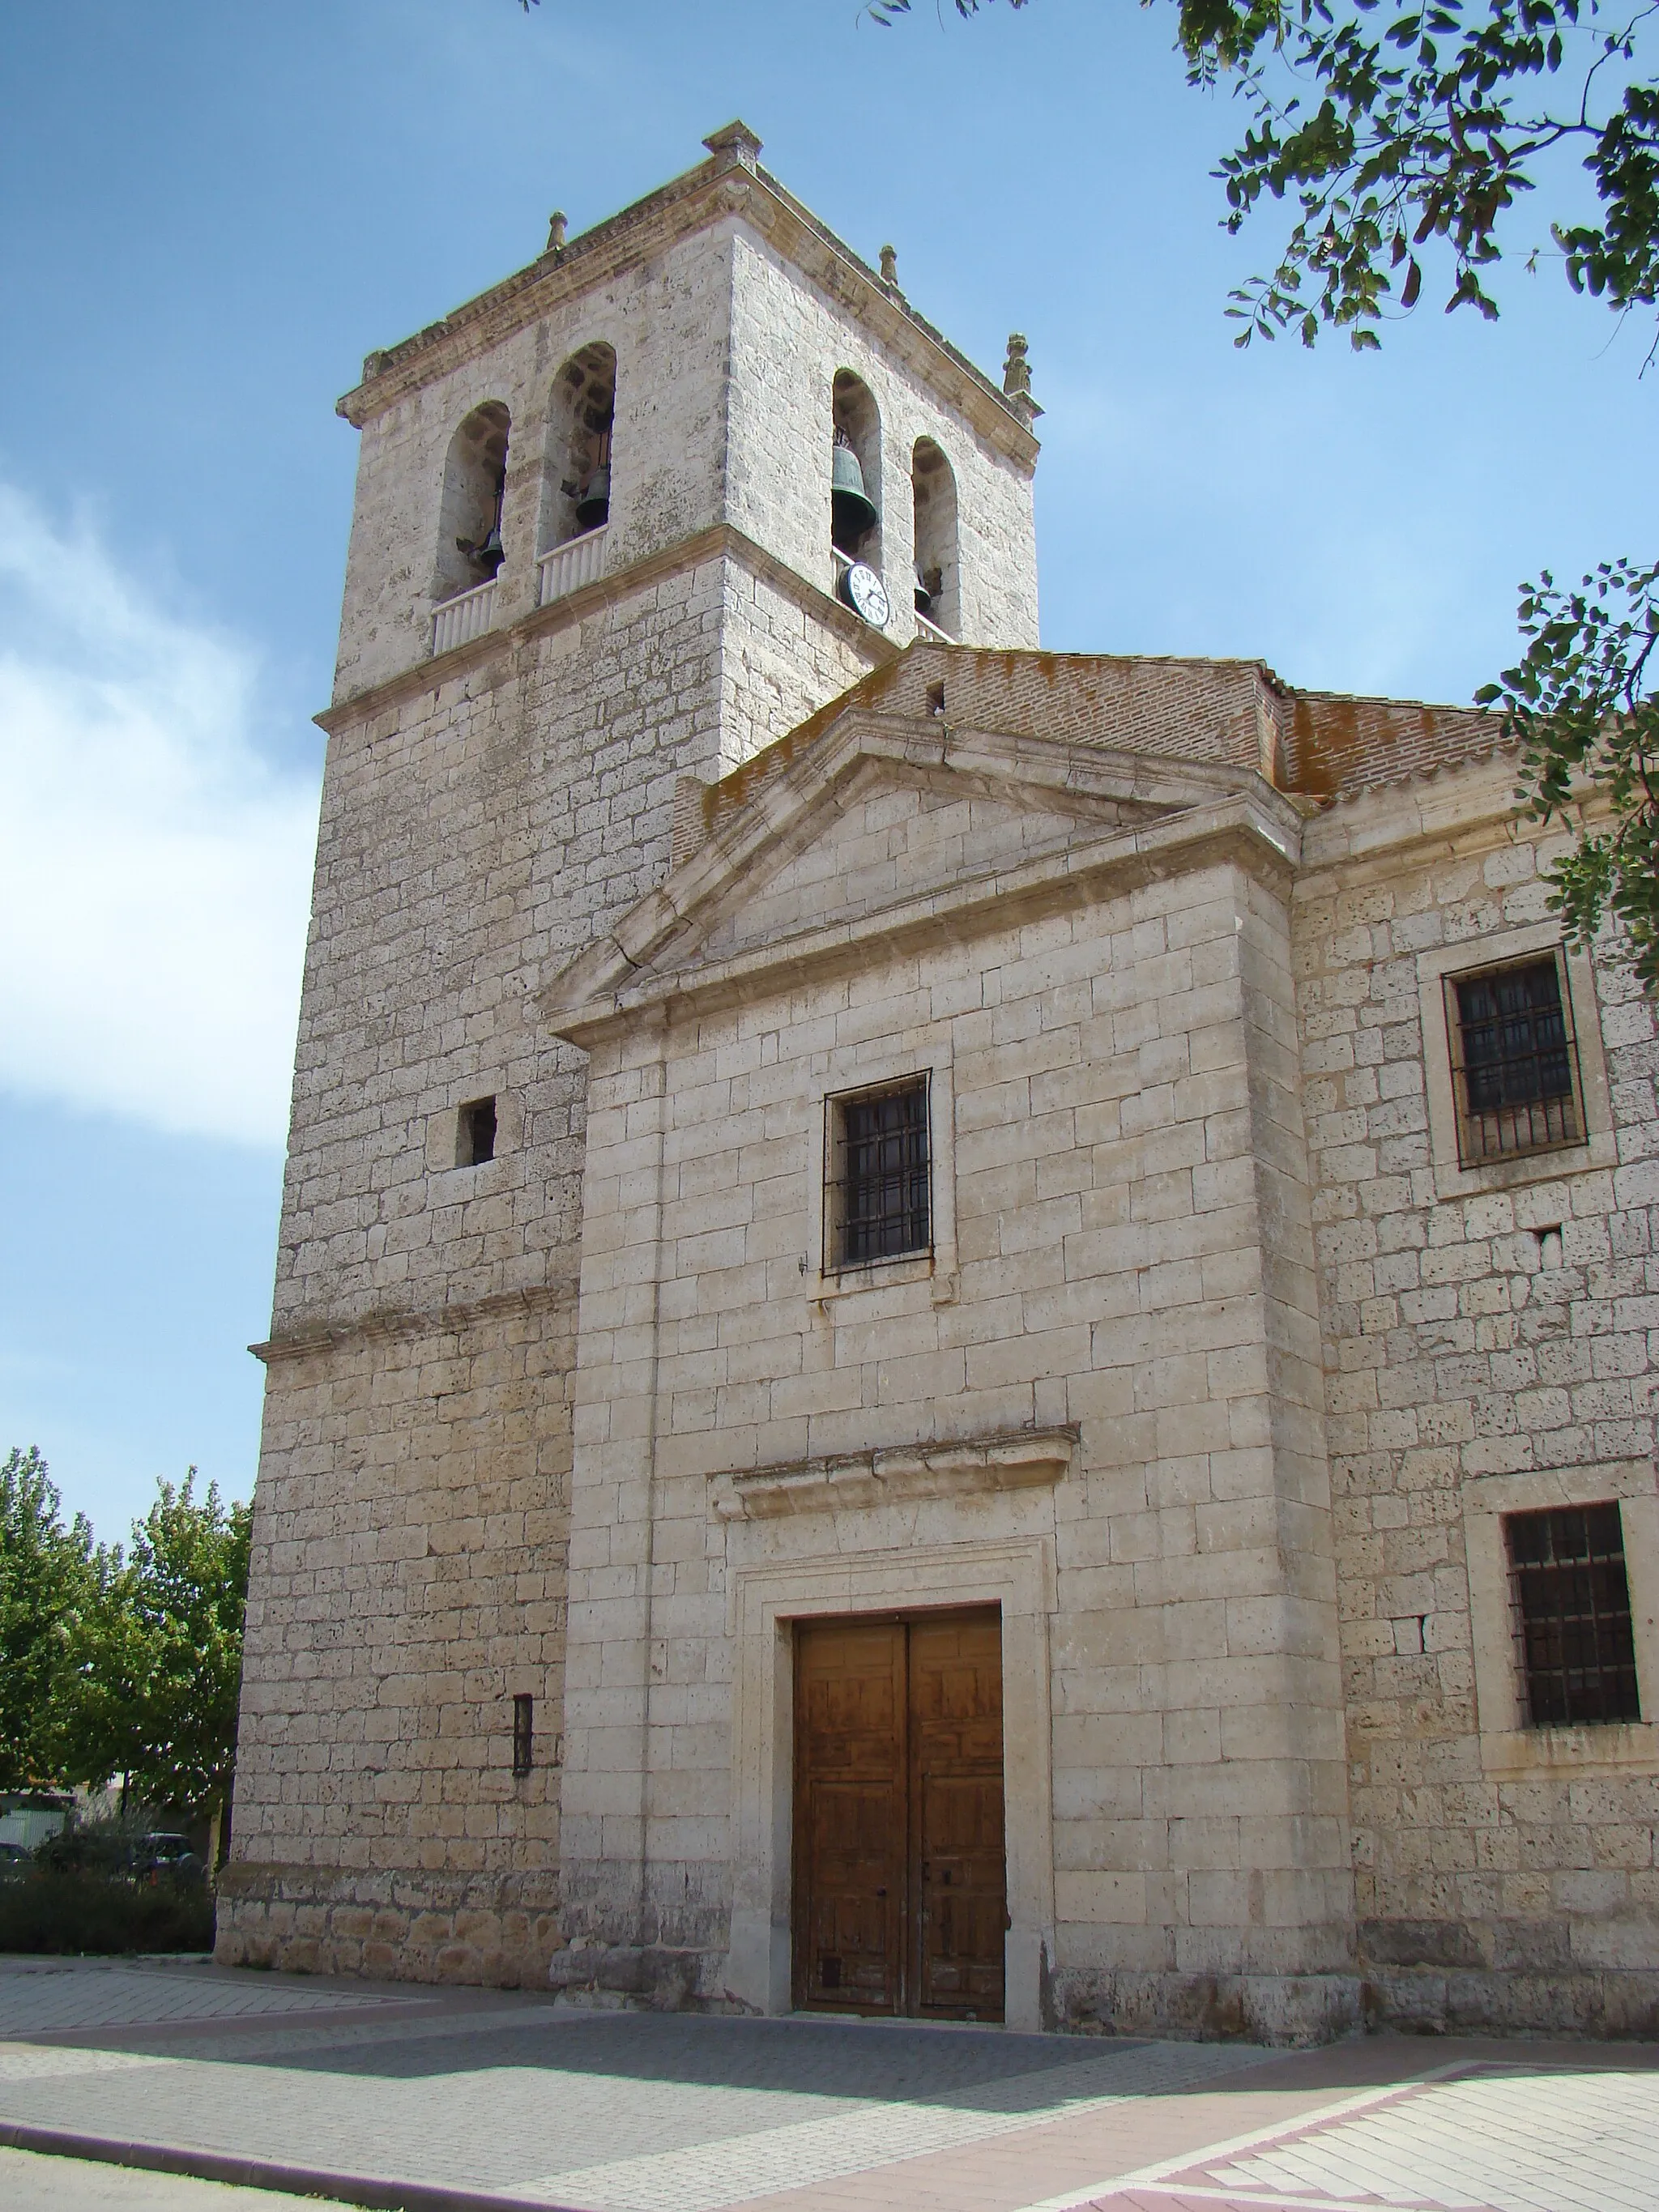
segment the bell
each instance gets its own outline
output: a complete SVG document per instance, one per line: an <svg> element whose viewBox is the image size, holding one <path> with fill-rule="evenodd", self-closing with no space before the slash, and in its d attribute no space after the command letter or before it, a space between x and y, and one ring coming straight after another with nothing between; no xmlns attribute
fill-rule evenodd
<svg viewBox="0 0 1659 2212"><path fill-rule="evenodd" d="M878 522L878 511L866 496L860 460L850 446L836 443L832 450L832 542L843 551L854 552L860 541Z"/></svg>
<svg viewBox="0 0 1659 2212"><path fill-rule="evenodd" d="M575 520L582 531L596 528L608 520L611 470L607 462L593 469L589 476L575 509Z"/></svg>
<svg viewBox="0 0 1659 2212"><path fill-rule="evenodd" d="M505 555L498 517L492 524L486 540L477 543L459 536L454 541L458 550L472 562L483 570L488 577L493 578L504 562Z"/></svg>
<svg viewBox="0 0 1659 2212"><path fill-rule="evenodd" d="M927 576L919 566L914 569L914 598L915 611L925 616L931 613L934 595L929 588Z"/></svg>

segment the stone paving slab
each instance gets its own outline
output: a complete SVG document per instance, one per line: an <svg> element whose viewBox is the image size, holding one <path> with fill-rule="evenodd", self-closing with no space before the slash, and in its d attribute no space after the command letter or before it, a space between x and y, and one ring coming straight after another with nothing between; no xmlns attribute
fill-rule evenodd
<svg viewBox="0 0 1659 2212"><path fill-rule="evenodd" d="M502 2194L611 2212L707 2212L743 2198L1040 2124L1066 2113L1207 2081L1261 2062L1248 2046L1089 2044L1072 2039L876 2027L858 2024L669 2018L632 2013L450 2022L448 2031L317 2041L302 2027L214 2053L88 2050L17 2043L0 2051L0 2118L48 2127Z"/></svg>
<svg viewBox="0 0 1659 2212"><path fill-rule="evenodd" d="M0 2016L72 2021L0 2039L0 2128L94 2155L216 2172L222 2179L428 2212L1659 2212L1659 2051L1371 2039L1295 2054L1237 2046L1097 2040L894 2024L582 2013L520 1994L336 1983L132 1964L56 1976L0 1966ZM100 2180L87 2211L144 2212L159 2200L121 2197L124 2182Z"/></svg>
<svg viewBox="0 0 1659 2212"><path fill-rule="evenodd" d="M0 1960L0 2039L57 2031L198 2020L232 2020L294 2014L370 2010L434 2001L420 1990L349 1990L332 1984L307 1988L253 1974L235 1975L205 1965L193 1968L155 1962L142 1965L96 1961Z"/></svg>
<svg viewBox="0 0 1659 2212"><path fill-rule="evenodd" d="M562 2166L516 2190L518 2196L609 2212L708 2212L811 2181L818 2182L1042 2127L1062 2114L1094 2114L1152 2094L1168 2095L1261 2063L1263 2054L1245 2046L1135 2045L982 2087L970 2099L959 2094L883 2098L666 2153L659 2151L573 2167Z"/></svg>

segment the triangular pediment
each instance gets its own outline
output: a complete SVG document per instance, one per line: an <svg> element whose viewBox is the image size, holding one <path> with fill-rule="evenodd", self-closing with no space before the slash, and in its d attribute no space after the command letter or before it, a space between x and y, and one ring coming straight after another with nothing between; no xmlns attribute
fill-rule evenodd
<svg viewBox="0 0 1659 2212"><path fill-rule="evenodd" d="M758 855L716 908L711 903L699 918L696 946L682 948L699 962L716 961L794 938L805 931L849 923L1008 870L1114 827L1152 821L1168 811L1128 799L1062 803L1052 790L866 757L785 836Z"/></svg>
<svg viewBox="0 0 1659 2212"><path fill-rule="evenodd" d="M709 793L735 789L741 804L702 810L716 824L676 866L665 884L631 908L611 931L562 972L542 995L552 1018L601 1012L603 1002L686 988L716 972L795 959L806 944L867 937L965 902L981 905L1033 872L1065 865L1072 853L1126 849L1187 814L1203 814L1266 785L1248 770L993 733L974 733L860 713L821 736L798 757L758 761Z"/></svg>

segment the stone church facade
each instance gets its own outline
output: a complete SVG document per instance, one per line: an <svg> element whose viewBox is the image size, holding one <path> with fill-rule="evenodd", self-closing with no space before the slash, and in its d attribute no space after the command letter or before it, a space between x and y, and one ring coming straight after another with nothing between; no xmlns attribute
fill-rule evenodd
<svg viewBox="0 0 1659 2212"><path fill-rule="evenodd" d="M682 178L477 299L366 367L341 410L363 434L301 1016L256 1514L232 1862L222 1891L220 1955L287 1966L554 1986L569 2002L829 2010L1306 2040L1365 2022L1648 2033L1659 2024L1659 1511L1654 1454L1659 1146L1654 1012L1618 963L1565 947L1540 879L1554 847L1513 805L1514 764L1478 714L1296 691L1259 663L1056 655L1037 647L1032 402L1018 341L1000 389L787 193L736 125Z"/></svg>

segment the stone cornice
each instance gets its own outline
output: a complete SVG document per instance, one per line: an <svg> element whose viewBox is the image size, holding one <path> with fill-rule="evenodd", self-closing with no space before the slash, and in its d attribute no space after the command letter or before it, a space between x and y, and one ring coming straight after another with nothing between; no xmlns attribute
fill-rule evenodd
<svg viewBox="0 0 1659 2212"><path fill-rule="evenodd" d="M725 863L734 876L746 866L748 846L787 819L814 786L821 786L850 751L902 763L912 769L945 769L964 780L977 776L988 796L994 784L1016 783L1042 794L1057 808L1079 807L1109 799L1165 811L1199 805L1256 788L1292 830L1303 817L1303 804L1295 794L1273 792L1252 769L1224 761L1198 760L1078 739L982 729L930 716L926 721L866 704L862 696L845 696L702 792L699 810L702 834L692 848L705 878ZM706 886L689 872L682 879L688 900L702 896ZM961 648L927 645L923 652L946 653Z"/></svg>
<svg viewBox="0 0 1659 2212"><path fill-rule="evenodd" d="M584 1047L617 1024L626 1024L654 1009L707 1012L763 998L781 988L785 970L792 986L812 975L850 971L891 952L963 937L1018 918L1031 920L1228 860L1235 860L1254 873L1287 879L1294 873L1289 851L1243 801L1147 833L1130 832L1079 844L1004 874L993 873L851 922L805 932L709 966L647 979L568 1011L550 1010L553 1033Z"/></svg>
<svg viewBox="0 0 1659 2212"><path fill-rule="evenodd" d="M869 658L872 668L891 661L903 650L896 641L869 628L849 609L730 524L720 523L658 552L653 552L449 651L413 664L375 685L339 698L313 717L331 736L407 699L456 680L500 657L514 655L534 640L578 624L604 607L620 603L666 579L724 556L739 562Z"/></svg>
<svg viewBox="0 0 1659 2212"><path fill-rule="evenodd" d="M764 1467L719 1477L711 1498L716 1516L726 1521L868 1508L915 1500L1054 1486L1066 1477L1073 1462L1080 1433L1075 1425L1047 1429L1017 1430Z"/></svg>
<svg viewBox="0 0 1659 2212"><path fill-rule="evenodd" d="M996 385L775 179L729 143L704 162L497 284L404 341L367 357L363 380L337 402L337 411L356 427L530 325L684 237L728 219L739 220L800 270L953 405L982 436L1029 472L1035 467L1039 443Z"/></svg>
<svg viewBox="0 0 1659 2212"><path fill-rule="evenodd" d="M424 1309L384 1309L339 1323L301 1324L276 1333L270 1340L248 1346L248 1351L267 1366L378 1340L417 1338L445 1334L522 1312L541 1312L576 1302L574 1284L534 1286Z"/></svg>
<svg viewBox="0 0 1659 2212"><path fill-rule="evenodd" d="M1345 884L1366 881L1378 870L1390 874L1413 854L1481 852L1560 834L1530 820L1527 805L1516 795L1513 759L1496 755L1460 768L1446 768L1414 781L1374 787L1323 805L1304 831L1304 864L1310 880L1298 887L1303 896L1319 896L1314 878L1339 875ZM1584 822L1596 821L1607 811L1592 788L1581 785L1574 793L1576 815Z"/></svg>

